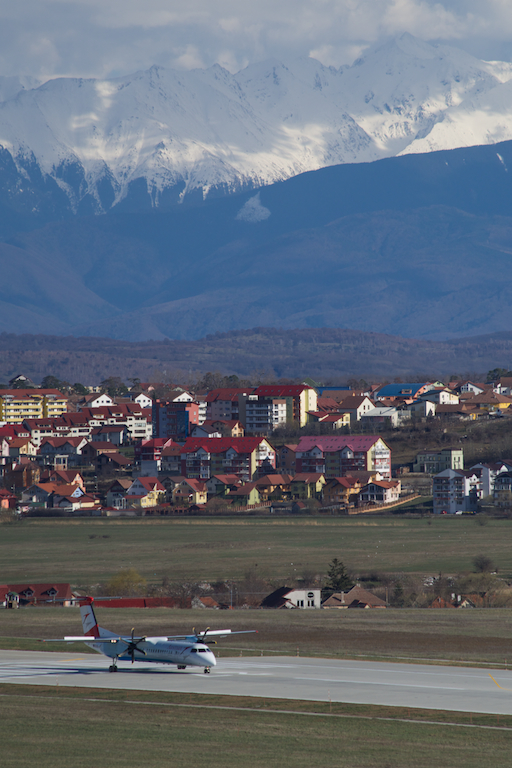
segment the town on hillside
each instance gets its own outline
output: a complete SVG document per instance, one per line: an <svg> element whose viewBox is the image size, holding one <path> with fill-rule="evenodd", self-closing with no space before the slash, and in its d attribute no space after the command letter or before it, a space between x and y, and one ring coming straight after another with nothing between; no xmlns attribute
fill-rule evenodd
<svg viewBox="0 0 512 768"><path fill-rule="evenodd" d="M129 516L205 514L348 514L377 513L388 509L452 514L477 513L485 504L507 509L512 506L512 459L495 455L489 460L464 461L464 436L453 425L497 422L512 415L512 378L504 371L489 382L460 381L371 384L355 390L347 386L321 386L312 381L244 386L238 381L211 382L212 386L193 391L181 386L135 380L131 388L112 376L98 387L68 386L48 375L39 387L23 375L15 376L0 393L0 513L33 516L72 515ZM452 433L458 435L455 444L436 449L421 443L411 460L391 460L395 436L413 430L424 435L435 427L444 439Z"/></svg>

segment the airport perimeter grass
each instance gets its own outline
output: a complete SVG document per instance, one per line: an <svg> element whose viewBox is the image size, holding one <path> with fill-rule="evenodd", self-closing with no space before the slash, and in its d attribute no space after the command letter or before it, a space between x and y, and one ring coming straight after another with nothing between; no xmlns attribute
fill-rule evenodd
<svg viewBox="0 0 512 768"><path fill-rule="evenodd" d="M512 520L462 516L432 516L410 518L397 515L379 517L301 518L252 518L232 519L198 518L176 519L172 518L123 520L93 519L27 519L15 524L0 526L0 582L11 583L57 581L79 586L103 583L123 567L134 567L152 583L161 583L163 576L179 581L238 579L251 569L282 583L290 583L304 572L325 573L332 557L337 557L358 574L378 571L429 574L453 574L471 570L473 558L481 553L489 556L502 575L512 574Z"/></svg>
<svg viewBox="0 0 512 768"><path fill-rule="evenodd" d="M160 768L165 765L177 768L205 765L209 768L269 768L312 768L329 765L347 768L421 768L492 768L509 765L512 742L512 718L421 710L322 703L140 692L15 685L0 685L0 705L2 709L2 768L69 768L87 768L91 765Z"/></svg>
<svg viewBox="0 0 512 768"><path fill-rule="evenodd" d="M504 609L440 610L417 609L290 611L260 610L218 611L168 609L118 609L96 608L100 625L123 634L129 634L133 626L139 635L166 635L190 632L193 627L218 629L225 628L259 630L257 634L242 635L220 640L214 651L221 658L236 655L294 655L333 658L356 658L397 660L446 661L464 664L472 663L512 669L512 611ZM0 610L0 648L22 650L87 652L87 647L81 643L75 646L39 643L36 638L55 638L82 633L78 609L29 607L14 611ZM106 658L98 657L98 665L107 664Z"/></svg>

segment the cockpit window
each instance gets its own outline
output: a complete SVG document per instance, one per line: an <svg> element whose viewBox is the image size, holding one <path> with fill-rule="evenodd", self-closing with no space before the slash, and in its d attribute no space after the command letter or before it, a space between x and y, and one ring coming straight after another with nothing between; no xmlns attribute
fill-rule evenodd
<svg viewBox="0 0 512 768"><path fill-rule="evenodd" d="M191 649L191 653L197 653L197 649L193 648Z"/></svg>

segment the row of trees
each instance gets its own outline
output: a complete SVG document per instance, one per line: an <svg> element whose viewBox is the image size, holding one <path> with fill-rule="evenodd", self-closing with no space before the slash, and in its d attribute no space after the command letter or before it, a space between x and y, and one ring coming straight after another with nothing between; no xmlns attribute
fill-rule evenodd
<svg viewBox="0 0 512 768"><path fill-rule="evenodd" d="M424 577L408 574L355 574L348 571L344 563L336 557L329 563L327 574L323 577L306 570L297 577L294 584L287 582L287 586L322 588L322 601L332 594L350 589L356 582L383 599L392 607L429 607L437 597L450 602L454 596L471 596L483 607L500 607L512 605L512 595L505 581L496 575L491 557L481 554L473 559L473 572L454 577L441 574L436 578L425 581ZM194 597L211 596L218 602L228 607L258 607L263 598L283 583L266 577L253 569L237 580L219 580L207 583L173 579L168 575L158 584L150 584L134 567L117 572L107 583L96 588L96 593L120 596L161 596L172 597L180 607L188 607Z"/></svg>

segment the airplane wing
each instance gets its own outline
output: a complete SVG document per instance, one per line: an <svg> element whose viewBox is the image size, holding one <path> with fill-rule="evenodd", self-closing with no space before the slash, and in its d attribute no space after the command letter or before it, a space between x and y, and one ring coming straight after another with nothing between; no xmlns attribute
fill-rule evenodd
<svg viewBox="0 0 512 768"><path fill-rule="evenodd" d="M200 640L208 636L225 637L229 635L234 634L257 633L259 630L250 630L234 631L230 629L222 630L210 630L208 629L203 631L186 635L167 636L166 640L190 640L193 638Z"/></svg>
<svg viewBox="0 0 512 768"><path fill-rule="evenodd" d="M107 643L116 643L125 639L121 637L105 637L83 636L66 636L62 638L48 639L43 639L39 642L84 642Z"/></svg>

